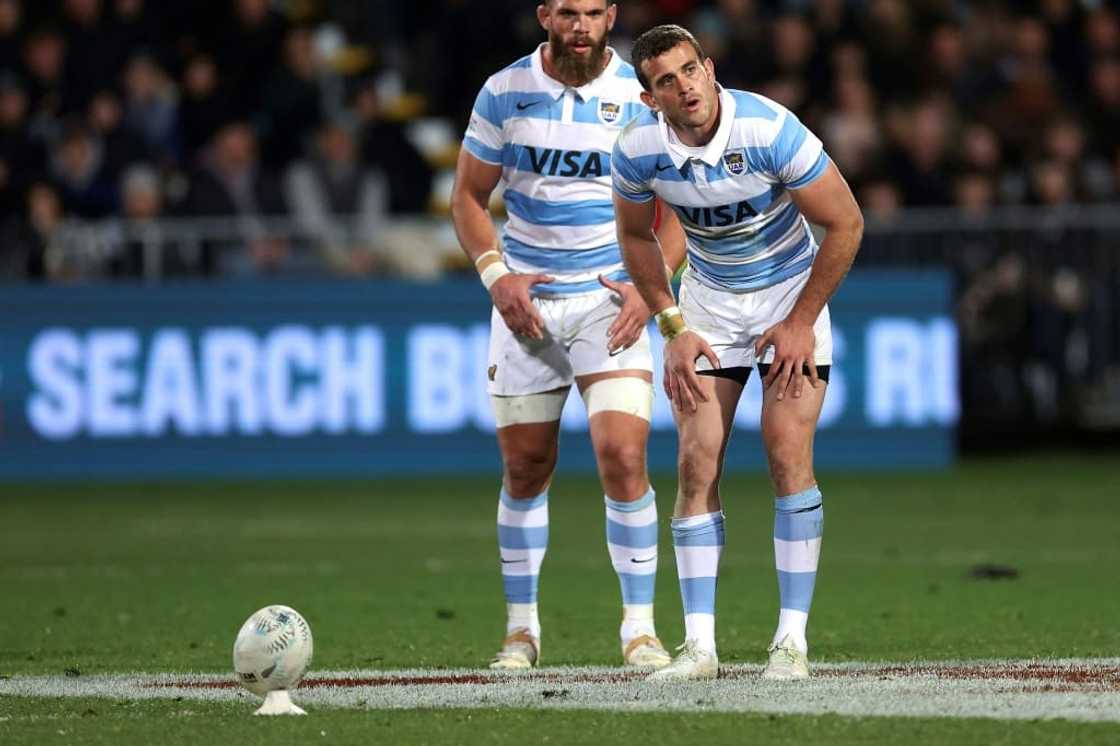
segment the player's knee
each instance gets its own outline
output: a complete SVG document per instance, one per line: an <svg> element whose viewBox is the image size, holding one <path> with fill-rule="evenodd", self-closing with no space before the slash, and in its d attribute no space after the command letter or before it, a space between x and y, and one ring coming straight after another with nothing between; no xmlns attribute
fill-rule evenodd
<svg viewBox="0 0 1120 746"><path fill-rule="evenodd" d="M622 441L609 441L600 445L596 449L600 472L606 493L614 499L622 501L636 499L645 492L646 482L646 470L645 451L642 444Z"/></svg>
<svg viewBox="0 0 1120 746"><path fill-rule="evenodd" d="M780 495L792 494L803 489L806 483L812 481L812 465L811 450L801 443L783 443L771 445L768 450L769 471L776 493Z"/></svg>
<svg viewBox="0 0 1120 746"><path fill-rule="evenodd" d="M507 492L514 498L531 497L540 494L548 483L554 470L556 461L554 453L525 451L513 454L507 454L505 458L505 481Z"/></svg>
<svg viewBox="0 0 1120 746"><path fill-rule="evenodd" d="M680 491L686 498L701 497L707 495L718 479L719 474L718 453L711 453L705 450L695 450L687 451L682 447L678 464L679 470Z"/></svg>

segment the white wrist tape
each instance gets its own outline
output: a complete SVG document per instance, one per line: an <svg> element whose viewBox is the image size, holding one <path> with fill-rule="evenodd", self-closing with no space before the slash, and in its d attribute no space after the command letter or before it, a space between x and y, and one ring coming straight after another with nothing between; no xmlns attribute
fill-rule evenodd
<svg viewBox="0 0 1120 746"><path fill-rule="evenodd" d="M503 276L510 273L502 258L501 254L496 248L485 252L476 258L474 263L480 274L480 278L485 288L489 291L493 284Z"/></svg>
<svg viewBox="0 0 1120 746"><path fill-rule="evenodd" d="M492 286L497 280L511 272L504 262L499 261L488 266L480 273L480 278L485 288L489 291Z"/></svg>

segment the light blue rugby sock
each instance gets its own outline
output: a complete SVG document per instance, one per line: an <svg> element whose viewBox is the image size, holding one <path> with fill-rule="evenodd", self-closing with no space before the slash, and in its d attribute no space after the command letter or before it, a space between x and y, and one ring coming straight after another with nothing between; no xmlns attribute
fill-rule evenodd
<svg viewBox="0 0 1120 746"><path fill-rule="evenodd" d="M651 488L634 502L621 502L604 495L606 519L606 537L609 554L620 584L623 606L623 622L620 629L620 635L624 642L641 635L655 635L653 608L658 557L658 523L655 491Z"/></svg>
<svg viewBox="0 0 1120 746"><path fill-rule="evenodd" d="M700 647L710 652L715 653L715 604L719 562L724 544L724 516L721 510L713 513L673 519L672 528L679 580L685 617L686 639L696 641Z"/></svg>
<svg viewBox="0 0 1120 746"><path fill-rule="evenodd" d="M819 487L813 486L805 491L775 499L774 550L780 598L780 618L774 641L779 643L787 634L792 636L800 648L806 649L805 631L813 596L823 533L823 502Z"/></svg>
<svg viewBox="0 0 1120 746"><path fill-rule="evenodd" d="M503 584L509 618L507 624L508 631L521 627L528 627L533 635L539 638L540 631L536 608L539 584L539 573L548 545L548 491L527 499L514 499L503 488L500 494L497 520L498 538Z"/></svg>

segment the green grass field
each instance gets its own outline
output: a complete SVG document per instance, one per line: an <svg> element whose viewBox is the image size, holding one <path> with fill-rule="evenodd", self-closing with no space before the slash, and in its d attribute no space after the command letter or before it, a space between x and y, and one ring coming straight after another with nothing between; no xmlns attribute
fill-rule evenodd
<svg viewBox="0 0 1120 746"><path fill-rule="evenodd" d="M504 611L495 544L495 479L407 481L0 486L0 677L38 674L228 670L234 634L250 612L271 602L292 605L309 618L315 635L315 669L476 668L490 657L503 631ZM814 661L892 661L1049 657L1114 657L1120 654L1120 502L1120 459L1111 455L1034 457L968 463L946 474L821 474L826 510L825 542L810 633ZM370 711L319 709L304 719L261 722L231 703L0 698L0 743L84 742L93 743L301 742L458 743L589 743L629 736L651 743L679 743L683 735L708 742L889 743L918 738L923 743L1117 743L1120 724L819 716L484 710ZM552 488L550 549L542 571L541 602L546 664L617 664L618 587L604 545L601 494L593 477L561 477ZM727 540L718 596L720 656L726 662L762 662L778 607L771 546L772 499L763 474L726 479ZM681 642L680 604L667 525L676 481L663 475L655 479L663 525L658 593L660 635L669 645ZM969 569L987 562L1016 568L1018 580L977 580Z"/></svg>

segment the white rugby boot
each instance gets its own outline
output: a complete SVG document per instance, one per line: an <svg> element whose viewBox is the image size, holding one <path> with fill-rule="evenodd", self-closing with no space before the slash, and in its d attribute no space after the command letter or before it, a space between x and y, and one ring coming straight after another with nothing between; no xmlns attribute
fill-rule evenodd
<svg viewBox="0 0 1120 746"><path fill-rule="evenodd" d="M657 637L643 634L635 637L628 641L623 643L622 649L625 666L655 670L663 668L671 663L671 657Z"/></svg>
<svg viewBox="0 0 1120 746"><path fill-rule="evenodd" d="M676 649L680 651L675 659L668 665L652 673L647 677L647 681L678 681L716 679L718 675L718 659L715 653L699 647L696 640L688 640Z"/></svg>
<svg viewBox="0 0 1120 746"><path fill-rule="evenodd" d="M540 653L540 640L532 636L528 628L521 627L513 630L502 642L501 648L489 664L489 668L493 670L528 670L537 664Z"/></svg>
<svg viewBox="0 0 1120 746"><path fill-rule="evenodd" d="M769 660L761 675L761 679L775 681L791 681L808 679L810 674L807 655L796 646L791 635L787 635L781 641L774 643L768 648Z"/></svg>

